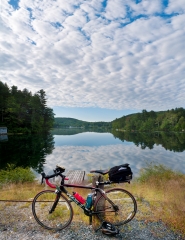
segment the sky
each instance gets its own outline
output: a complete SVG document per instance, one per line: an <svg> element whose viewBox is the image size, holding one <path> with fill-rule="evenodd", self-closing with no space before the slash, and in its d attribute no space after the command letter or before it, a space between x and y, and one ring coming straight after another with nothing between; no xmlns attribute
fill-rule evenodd
<svg viewBox="0 0 185 240"><path fill-rule="evenodd" d="M0 80L10 86L17 86L20 91L26 88L34 94L42 88L46 93L47 99L47 105L53 109L56 117L71 117L86 121L110 121L131 113L140 112L144 109L148 111L161 111L185 106L185 0L179 0L46 0L0 0Z"/></svg>

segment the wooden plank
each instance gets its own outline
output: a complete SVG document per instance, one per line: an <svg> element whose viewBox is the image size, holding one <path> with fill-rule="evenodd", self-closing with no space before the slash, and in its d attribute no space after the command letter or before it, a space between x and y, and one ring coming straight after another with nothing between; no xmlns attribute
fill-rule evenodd
<svg viewBox="0 0 185 240"><path fill-rule="evenodd" d="M77 184L75 183L79 184L83 182L85 175L85 171L77 170L71 170L67 172L66 177L70 179L69 180L65 180L65 183L70 184Z"/></svg>

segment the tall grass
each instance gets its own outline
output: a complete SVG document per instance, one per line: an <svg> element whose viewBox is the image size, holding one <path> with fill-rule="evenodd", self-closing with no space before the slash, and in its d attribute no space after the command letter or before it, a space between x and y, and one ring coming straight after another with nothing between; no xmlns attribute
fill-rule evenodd
<svg viewBox="0 0 185 240"><path fill-rule="evenodd" d="M157 220L155 221L161 220L173 229L181 231L185 236L185 175L174 171L162 165L149 164L141 171L140 175L131 185L127 187L137 198L138 202L141 201L146 201L149 203L152 214L152 220Z"/></svg>

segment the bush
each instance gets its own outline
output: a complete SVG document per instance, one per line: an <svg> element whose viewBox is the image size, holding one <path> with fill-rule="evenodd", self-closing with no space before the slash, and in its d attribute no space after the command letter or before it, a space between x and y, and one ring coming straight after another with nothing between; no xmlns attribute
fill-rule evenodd
<svg viewBox="0 0 185 240"><path fill-rule="evenodd" d="M0 170L0 185L2 185L10 183L20 183L29 182L33 182L35 178L34 173L30 170L32 169L28 168L16 167L15 169L14 165L8 165L8 167L4 170Z"/></svg>

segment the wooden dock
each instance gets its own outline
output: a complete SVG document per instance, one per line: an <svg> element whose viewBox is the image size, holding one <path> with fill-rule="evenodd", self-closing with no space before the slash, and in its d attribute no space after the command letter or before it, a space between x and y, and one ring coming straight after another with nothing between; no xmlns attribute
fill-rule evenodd
<svg viewBox="0 0 185 240"><path fill-rule="evenodd" d="M85 175L85 171L77 170L71 170L67 172L66 177L70 179L69 180L65 180L65 183L70 184L81 184L83 182Z"/></svg>

